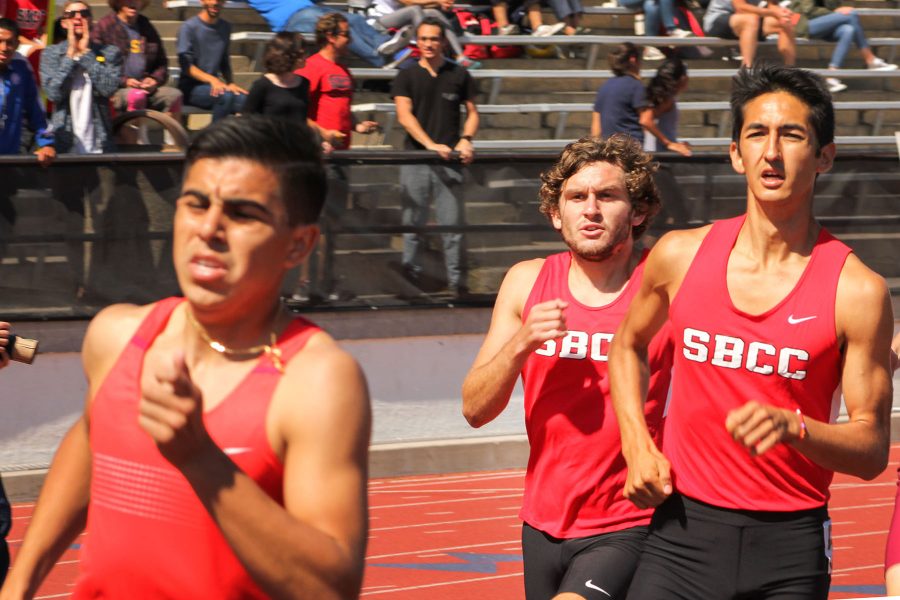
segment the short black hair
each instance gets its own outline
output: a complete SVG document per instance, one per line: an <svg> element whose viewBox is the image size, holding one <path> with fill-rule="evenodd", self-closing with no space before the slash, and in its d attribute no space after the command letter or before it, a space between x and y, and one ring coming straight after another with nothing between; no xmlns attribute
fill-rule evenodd
<svg viewBox="0 0 900 600"><path fill-rule="evenodd" d="M816 137L816 150L817 156L823 147L834 141L835 118L832 97L825 84L823 78L816 74L800 68L768 64L758 64L750 68L741 68L732 80L731 108L733 125L732 132L732 141L738 143L744 122L744 108L752 100L764 94L779 92L789 93L808 106L810 114L810 122Z"/></svg>
<svg viewBox="0 0 900 600"><path fill-rule="evenodd" d="M444 22L437 18L432 16L429 16L422 19L416 27L415 32L417 38L421 27L426 25L438 27L441 32L441 38L446 40L446 26Z"/></svg>
<svg viewBox="0 0 900 600"><path fill-rule="evenodd" d="M281 197L285 203L290 225L315 223L318 219L327 194L327 184L320 145L317 138L307 125L298 122L278 119L259 115L248 115L222 119L201 131L190 144L186 152L185 173L197 161L208 158L214 159L235 158L252 160L268 167L275 173L279 181Z"/></svg>
<svg viewBox="0 0 900 600"><path fill-rule="evenodd" d="M0 29L6 30L12 32L17 44L20 33L19 27L16 21L10 18L2 17L0 20Z"/></svg>

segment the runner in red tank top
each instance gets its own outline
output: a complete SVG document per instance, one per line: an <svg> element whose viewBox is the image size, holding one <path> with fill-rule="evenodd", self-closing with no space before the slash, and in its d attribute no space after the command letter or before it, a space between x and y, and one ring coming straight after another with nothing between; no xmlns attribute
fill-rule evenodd
<svg viewBox="0 0 900 600"><path fill-rule="evenodd" d="M522 512L526 599L535 600L559 597L594 599L624 598L642 548L651 511L637 508L621 495L626 473L619 433L608 394L607 354L611 340L641 282L645 252L635 246L661 205L652 178L653 164L634 139L620 135L603 142L585 138L567 146L556 165L542 175L541 209L569 247L569 252L520 263L510 268L498 295L489 332L463 386L463 412L471 425L478 428L498 416L507 405L520 373L524 382L526 426L531 447ZM651 381L645 415L658 442L662 432L662 418L669 385L672 355L671 338L664 329L650 347Z"/></svg>
<svg viewBox="0 0 900 600"><path fill-rule="evenodd" d="M85 413L65 437L49 471L31 525L2 594L4 598L32 597L50 567L88 523L75 598L350 598L360 594L366 536L366 477L370 416L366 384L356 362L317 327L283 310L278 300L284 274L303 260L318 238L316 221L324 199L325 177L318 146L308 127L253 116L224 120L201 132L188 149L184 182L173 220L173 259L184 300L170 299L148 306L115 305L104 310L89 325L82 356L89 384Z"/></svg>
<svg viewBox="0 0 900 600"><path fill-rule="evenodd" d="M642 559L629 594L629 600L765 598L826 599L830 583L831 551L828 488L834 470L871 480L887 464L891 391L889 356L892 327L890 299L885 282L815 221L811 210L816 176L830 170L835 153L833 105L820 77L800 69L766 66L738 72L732 94L733 138L730 151L732 166L747 179L747 211L743 216L691 231L674 232L661 239L648 258L643 284L615 338L610 358L613 397L629 471L624 493L639 507L657 506ZM662 453L651 438L641 409L646 350L653 334L669 318L675 342L675 376ZM838 386L842 387L849 422L835 424Z"/></svg>

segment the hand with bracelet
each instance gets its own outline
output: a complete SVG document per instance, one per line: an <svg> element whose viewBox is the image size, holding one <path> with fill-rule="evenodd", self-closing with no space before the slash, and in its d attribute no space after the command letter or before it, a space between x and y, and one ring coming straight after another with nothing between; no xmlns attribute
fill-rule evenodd
<svg viewBox="0 0 900 600"><path fill-rule="evenodd" d="M727 430L734 440L748 449L752 455L761 455L780 443L797 442L806 439L808 433L802 412L798 410L794 411L755 401L751 401L729 412L725 424Z"/></svg>

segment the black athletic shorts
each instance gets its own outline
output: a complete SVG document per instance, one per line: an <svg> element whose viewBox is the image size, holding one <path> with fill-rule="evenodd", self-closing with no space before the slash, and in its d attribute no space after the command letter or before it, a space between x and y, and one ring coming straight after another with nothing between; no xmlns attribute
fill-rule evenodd
<svg viewBox="0 0 900 600"><path fill-rule="evenodd" d="M532 527L525 522L522 533L522 543L524 560L525 600L547 600L560 593L569 592L578 594L589 600L623 600L636 567L647 535L647 527L634 527L620 531L582 538L558 539Z"/></svg>
<svg viewBox="0 0 900 600"><path fill-rule="evenodd" d="M789 513L732 510L715 507L676 494L657 508L652 519L646 544L628 596L628 600L775 600L826 600L830 585L831 561L831 524L826 507Z"/></svg>
<svg viewBox="0 0 900 600"><path fill-rule="evenodd" d="M718 37L724 39L738 39L737 35L733 31L729 23L731 14L720 14L715 18L708 28L704 28L704 32L707 36L714 37ZM763 41L766 37L763 31L763 21L761 18L760 21L757 37L759 41Z"/></svg>

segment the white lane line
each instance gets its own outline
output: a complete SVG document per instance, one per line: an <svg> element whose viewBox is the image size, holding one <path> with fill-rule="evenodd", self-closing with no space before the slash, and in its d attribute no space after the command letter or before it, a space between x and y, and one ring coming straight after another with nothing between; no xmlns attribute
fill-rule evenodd
<svg viewBox="0 0 900 600"><path fill-rule="evenodd" d="M415 493L428 494L478 494L500 492L522 492L522 487L508 487L500 488L492 487L490 488L466 489L416 489ZM399 489L397 490L381 490L372 494L405 494L410 493L410 489Z"/></svg>
<svg viewBox="0 0 900 600"><path fill-rule="evenodd" d="M407 591L430 588L461 584L514 577L520 577L524 574L521 571L516 573L468 579L429 584L398 588L388 590L376 591L369 593L363 593L362 596Z"/></svg>
<svg viewBox="0 0 900 600"><path fill-rule="evenodd" d="M478 501L489 500L508 498L517 498L521 497L521 494L511 494L509 495L504 495L468 498L449 500L436 500L424 502L398 504L377 506L370 506L370 510L376 510L398 508L402 508L414 506L421 506L439 504L443 504Z"/></svg>
<svg viewBox="0 0 900 600"><path fill-rule="evenodd" d="M456 546L436 548L423 549L394 553L368 556L365 560L370 561L403 556L412 556L421 555L429 553L445 553L448 551L506 545L507 544L517 544L520 540L506 540L502 541L474 544L469 544Z"/></svg>
<svg viewBox="0 0 900 600"><path fill-rule="evenodd" d="M829 506L827 511L832 512L846 510L865 509L883 507L894 506L894 501L889 503L882 503L862 505L849 506L835 507Z"/></svg>
<svg viewBox="0 0 900 600"><path fill-rule="evenodd" d="M439 534L454 533L458 530L448 529L450 530L445 530L427 531L423 533L427 534Z"/></svg>
<svg viewBox="0 0 900 600"><path fill-rule="evenodd" d="M380 491L386 488L391 488L412 487L424 484L428 484L433 485L443 483L482 481L501 479L521 478L525 475L523 470L506 473L494 473L463 475L451 475L412 479L395 480L373 480L368 483L371 491Z"/></svg>
<svg viewBox="0 0 900 600"><path fill-rule="evenodd" d="M393 530L404 529L409 529L415 527L425 527L441 525L452 525L464 523L468 523L501 520L509 519L509 516L501 516L497 517L487 517L436 522L424 523L418 523L412 524L378 528L374 528L369 531L380 531L378 532ZM517 526L521 526L520 522Z"/></svg>
<svg viewBox="0 0 900 600"><path fill-rule="evenodd" d="M859 533L851 534L833 535L831 539L843 539L848 538L861 537L875 535L883 535L888 533L887 529L880 531L875 531Z"/></svg>

